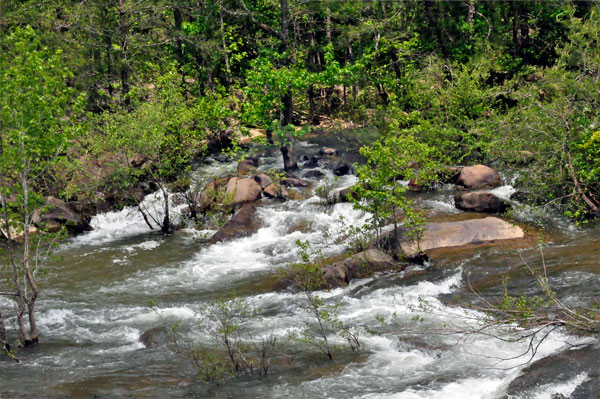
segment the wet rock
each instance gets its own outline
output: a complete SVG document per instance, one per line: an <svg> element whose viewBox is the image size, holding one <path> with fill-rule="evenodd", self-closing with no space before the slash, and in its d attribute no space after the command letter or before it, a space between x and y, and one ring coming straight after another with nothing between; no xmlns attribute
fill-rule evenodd
<svg viewBox="0 0 600 399"><path fill-rule="evenodd" d="M429 187L420 180L418 179L410 179L408 185L409 190L410 190L414 192L423 192L428 191L430 187Z"/></svg>
<svg viewBox="0 0 600 399"><path fill-rule="evenodd" d="M315 168L319 167L323 165L323 162L322 157L318 156L311 156L304 165L305 168Z"/></svg>
<svg viewBox="0 0 600 399"><path fill-rule="evenodd" d="M335 166L334 170L334 174L337 176L341 176L349 174L351 170L350 166L344 162L340 162Z"/></svg>
<svg viewBox="0 0 600 399"><path fill-rule="evenodd" d="M575 389L572 393L570 397L572 399L600 399L600 376L596 376L590 380L584 382Z"/></svg>
<svg viewBox="0 0 600 399"><path fill-rule="evenodd" d="M361 252L339 262L326 266L323 270L323 276L329 287L337 287L345 285L355 278L364 278L370 276L375 272L388 270L401 269L403 266L397 262L395 262L391 256L377 249L370 249Z"/></svg>
<svg viewBox="0 0 600 399"><path fill-rule="evenodd" d="M229 180L226 187L226 194L232 197L234 205L255 201L261 198L262 191L260 186L253 178L240 178L234 177Z"/></svg>
<svg viewBox="0 0 600 399"><path fill-rule="evenodd" d="M338 153L336 149L328 147L322 147L319 152L322 155L330 156L334 156Z"/></svg>
<svg viewBox="0 0 600 399"><path fill-rule="evenodd" d="M8 240L10 231L10 237L12 241L19 242L23 242L25 234L24 225L21 223L14 223L10 220L8 230L5 222L3 219L0 219L0 237ZM30 226L28 230L30 234L36 233L38 229L34 226Z"/></svg>
<svg viewBox="0 0 600 399"><path fill-rule="evenodd" d="M207 183L200 193L193 199L198 205L201 210L205 210L216 204L218 199L219 183L218 181L214 179Z"/></svg>
<svg viewBox="0 0 600 399"><path fill-rule="evenodd" d="M258 183L260 187L264 190L265 188L273 183L271 179L268 175L264 174L258 174L254 176L254 180Z"/></svg>
<svg viewBox="0 0 600 399"><path fill-rule="evenodd" d="M32 218L32 222L38 227L50 232L58 232L64 226L71 232L78 233L92 229L88 222L72 207L63 201L51 196L45 197L46 205L43 209L39 209L35 211Z"/></svg>
<svg viewBox="0 0 600 399"><path fill-rule="evenodd" d="M246 203L242 206L225 225L221 227L209 241L208 244L214 244L222 241L249 236L258 230L260 226L260 222L254 205Z"/></svg>
<svg viewBox="0 0 600 399"><path fill-rule="evenodd" d="M246 158L238 163L237 168L237 172L239 176L242 176L247 175L253 173L260 164L259 158L255 157L246 157Z"/></svg>
<svg viewBox="0 0 600 399"><path fill-rule="evenodd" d="M510 197L511 200L516 201L523 203L528 203L532 202L531 194L523 191L515 191Z"/></svg>
<svg viewBox="0 0 600 399"><path fill-rule="evenodd" d="M164 327L157 327L146 331L139 337L139 341L147 348L163 347L170 343L171 343L171 336L169 331Z"/></svg>
<svg viewBox="0 0 600 399"><path fill-rule="evenodd" d="M514 397L527 393L537 393L542 386L559 383L565 383L572 380L584 371L588 374L588 380L575 389L570 398L574 398L587 399L600 397L597 389L600 385L598 380L600 375L600 349L592 345L588 345L581 348L566 351L543 358L532 363L523 370L520 376L513 380L510 384L507 390L507 398Z"/></svg>
<svg viewBox="0 0 600 399"><path fill-rule="evenodd" d="M319 179L324 177L325 175L326 174L319 170L314 169L316 170L311 170L306 172L301 176L304 178L312 178Z"/></svg>
<svg viewBox="0 0 600 399"><path fill-rule="evenodd" d="M490 213L504 213L510 206L510 204L491 193L482 190L471 192L459 192L454 198L456 208L467 211Z"/></svg>
<svg viewBox="0 0 600 399"><path fill-rule="evenodd" d="M304 180L299 179L294 177L287 177L281 181L282 184L287 187L306 187L310 185L310 183Z"/></svg>
<svg viewBox="0 0 600 399"><path fill-rule="evenodd" d="M475 188L496 187L501 184L500 178L497 172L490 168L484 165L473 165L475 166L465 167L462 169L457 181L457 184L461 185L467 188Z"/></svg>
<svg viewBox="0 0 600 399"><path fill-rule="evenodd" d="M352 189L352 187L348 187L339 191L338 196L339 194L339 202L349 202L351 198L357 201L360 197L357 192Z"/></svg>
<svg viewBox="0 0 600 399"><path fill-rule="evenodd" d="M288 196L288 192L285 187L274 184L271 184L265 188L263 192L263 193L266 197L278 199L286 199Z"/></svg>
<svg viewBox="0 0 600 399"><path fill-rule="evenodd" d="M512 240L525 240L525 233L522 228L496 217L488 217L480 219L474 219L451 222L429 223L425 225L422 237L418 246L415 238L409 238L405 229L399 228L395 235L394 231L377 243L378 246L389 251L399 258L405 258L416 262L425 260L425 256L439 255L445 249L470 247L474 248L489 245L494 245Z"/></svg>
<svg viewBox="0 0 600 399"><path fill-rule="evenodd" d="M347 285L351 278L349 278L346 272L347 270L343 263L335 263L337 264L330 265L323 270L323 277L329 287L333 288Z"/></svg>

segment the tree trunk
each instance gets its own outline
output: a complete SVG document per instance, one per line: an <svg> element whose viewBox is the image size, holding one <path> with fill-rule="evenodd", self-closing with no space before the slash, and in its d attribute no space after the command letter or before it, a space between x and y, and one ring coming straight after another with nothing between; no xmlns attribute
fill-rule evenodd
<svg viewBox="0 0 600 399"><path fill-rule="evenodd" d="M125 0L119 0L119 16L120 20L121 48L121 55L122 57L120 71L121 85L122 95L125 103L128 107L130 104L130 99L128 98L128 94L130 90L129 77L129 68L127 56L128 37L127 36L127 25L125 19L126 12L124 4Z"/></svg>
<svg viewBox="0 0 600 399"><path fill-rule="evenodd" d="M223 54L226 68L227 78L228 80L231 74L230 65L225 38L224 26L223 17L222 7L222 3L220 3L219 6L220 27L221 33L222 44L223 50Z"/></svg>
<svg viewBox="0 0 600 399"><path fill-rule="evenodd" d="M284 171L289 172L300 169L298 167L296 158L294 150L294 146L292 141L290 141L289 144L280 148L283 158L284 166Z"/></svg>
<svg viewBox="0 0 600 399"><path fill-rule="evenodd" d="M161 183L160 187L163 195L164 205L164 213L163 222L161 227L161 231L165 234L169 233L170 229L170 217L169 200L169 196L168 191L165 189Z"/></svg>

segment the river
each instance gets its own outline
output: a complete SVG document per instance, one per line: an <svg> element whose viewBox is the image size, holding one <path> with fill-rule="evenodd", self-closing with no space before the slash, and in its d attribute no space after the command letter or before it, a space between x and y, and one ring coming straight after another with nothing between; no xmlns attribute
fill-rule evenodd
<svg viewBox="0 0 600 399"><path fill-rule="evenodd" d="M0 398L180 398L197 397L242 398L503 398L509 383L517 377L527 361L528 342L502 341L491 336L452 334L457 328L474 329L480 325L478 314L455 305L457 295L468 295L467 275L482 293L492 295L502 292L502 274L510 273L508 285L514 292L530 294L538 291L535 282L522 267L523 260L534 265L540 262L540 250L496 247L458 254L424 266L410 265L406 270L379 274L373 278L355 280L347 287L318 293L329 303L339 303L338 319L361 329L359 354L348 349L338 337L329 337L338 347L331 362L315 348L284 339L312 321L302 294L274 289L277 274L287 265L299 259L295 241L310 241L311 249L327 255L342 254L345 245L337 239L346 232L345 224L361 225L369 217L345 202L328 207L316 193L322 184L335 191L355 183L356 176L348 175L335 180L330 170L320 168L327 175L306 191L303 199L283 202L264 199L257 204L262 227L252 236L207 246L206 240L214 231L181 230L167 236L150 230L135 209L98 215L92 221L93 231L72 238L62 245L40 279L43 288L37 311L42 345L20 353L21 364L0 359ZM197 315L211 301L234 294L244 298L258 310L257 321L249 326L255 336L274 334L283 342L281 361L274 362L269 374L264 378L239 377L220 384L202 384L192 367L179 356L163 348L145 348L139 341L140 334L151 328L177 323L181 342L210 347L213 338ZM600 297L598 272L600 248L598 230L579 229L557 216L535 214L522 206L512 216L526 224L542 219L548 241L543 250L551 284L567 303L578 305ZM448 187L415 197L419 205L434 216L457 214L452 201L453 188ZM588 376L583 368L573 377L521 392L519 398L551 398L556 392L568 396ZM559 330L552 332L540 346L535 359L567 350L570 345L591 341ZM234 170L236 163L215 161L196 167L197 184ZM277 153L263 158L262 170L283 166ZM315 153L319 146L305 142L300 144L300 152ZM508 197L513 189L508 185L495 190L498 195ZM144 200L149 208L157 199L151 195ZM430 309L424 312L417 310L424 302Z"/></svg>

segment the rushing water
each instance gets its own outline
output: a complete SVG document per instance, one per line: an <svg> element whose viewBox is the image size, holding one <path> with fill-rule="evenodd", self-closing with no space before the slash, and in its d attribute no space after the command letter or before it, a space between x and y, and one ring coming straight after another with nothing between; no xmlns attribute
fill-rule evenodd
<svg viewBox="0 0 600 399"><path fill-rule="evenodd" d="M299 259L295 245L296 240L310 241L312 249L331 255L341 254L345 247L337 239L345 233L347 224L361 225L368 216L345 203L328 206L315 194L320 184L337 191L356 182L353 175L334 180L330 170L321 169L327 176L305 192L306 199L282 202L263 199L258 204L262 227L252 236L213 245L204 243L214 231L182 230L168 237L149 229L134 209L95 216L92 223L95 230L72 239L59 250L60 259L52 263L42 279L43 293L39 302L38 321L42 344L33 350L21 352L22 363L0 362L0 398L25 397L121 398L208 397L254 398L501 398L528 358L519 355L528 351L528 342L509 342L492 336L451 334L478 328L480 315L451 304L454 296L467 293L465 282L467 274L481 292L499 293L503 273L511 273L510 287L524 293L536 293L535 284L520 267L524 261L539 264L540 254L536 249L521 250L494 248L451 256L428 267L410 266L403 272L384 273L373 278L353 281L349 287L318 293L329 303L340 303L338 319L360 328L361 353L356 354L345 348L340 338L329 338L340 347L331 363L317 349L286 341L284 361L276 362L267 378L237 378L220 385L199 383L194 371L183 359L163 348L146 349L139 341L139 335L150 328L178 323L182 340L206 346L212 340L197 314L207 303L230 294L240 295L258 309L259 318L249 326L255 336L274 334L283 340L310 320L303 295L275 289L273 281L283 267ZM598 258L600 247L595 232L576 230L558 219L552 219L547 230L551 240L544 253L552 285L569 304L587 303L598 294ZM431 216L458 213L452 206L452 188L446 188L416 198ZM521 398L550 398L556 393L567 396L588 377L584 369L575 378L546 385L522 394ZM571 344L586 341L555 330L541 345L535 359L566 349ZM196 174L200 186L212 175L225 175L236 163L201 165ZM278 156L264 158L263 169L282 166ZM502 197L511 196L512 186L503 186L493 192ZM522 221L534 218L526 210L515 213ZM150 209L157 200L153 195L144 200ZM305 143L301 150L310 153L318 148ZM428 307L427 313L416 310L425 303ZM153 309L146 305L150 300L157 304Z"/></svg>

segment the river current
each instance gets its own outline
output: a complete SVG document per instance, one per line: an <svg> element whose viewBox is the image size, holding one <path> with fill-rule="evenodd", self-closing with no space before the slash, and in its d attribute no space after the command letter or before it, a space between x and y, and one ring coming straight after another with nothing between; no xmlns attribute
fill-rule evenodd
<svg viewBox="0 0 600 399"><path fill-rule="evenodd" d="M327 205L317 194L319 185L334 191L352 185L357 177L350 175L334 179L330 169L318 168L326 175L303 193L304 199L282 202L264 199L257 204L262 226L254 235L209 246L205 241L214 231L181 230L167 237L149 229L135 208L95 216L91 223L95 230L68 240L40 279L43 291L38 306L38 321L42 345L22 354L21 364L0 360L0 398L198 398L205 397L250 398L457 398L504 398L509 383L518 376L528 359L528 342L513 342L486 335L456 333L476 330L482 315L454 304L453 297L467 292L466 280L469 275L485 293L500 291L502 273L518 268L523 262L540 262L539 249L489 248L457 255L424 266L411 265L404 271L383 273L371 278L352 281L351 286L318 293L329 303L339 303L338 319L360 329L361 352L351 352L339 337L329 337L338 347L333 361L328 360L315 348L290 341L284 344L285 361L275 362L269 375L263 378L241 377L219 384L205 384L198 380L194 369L181 357L163 348L145 348L138 338L146 329L177 324L182 341L208 347L213 340L197 316L207 303L233 293L244 298L258 310L257 322L249 324L254 336L273 334L283 340L312 320L301 294L275 288L274 280L283 267L299 259L295 241L310 241L311 249L327 255L342 254L346 246L339 240L347 231L347 225L362 225L369 216L346 203ZM544 253L552 285L568 303L578 304L598 295L598 257L600 250L596 231L576 229L560 218L546 216L546 234L550 237ZM588 376L584 368L573 378L546 384L519 394L522 399L554 398L557 393L568 397ZM433 216L453 215L452 188L445 188L417 197L417 202ZM570 346L590 340L555 330L541 344L534 359L567 350ZM223 176L235 169L235 163L214 161L198 167L195 173L199 186L214 176ZM508 286L523 294L537 291L532 278L522 271L513 273ZM526 224L539 217L520 207L513 216ZM262 170L282 166L279 155L263 158ZM497 195L507 197L515 190L509 185L494 190ZM308 153L319 150L314 144L302 143L301 150ZM159 197L150 194L144 202L151 209Z"/></svg>

